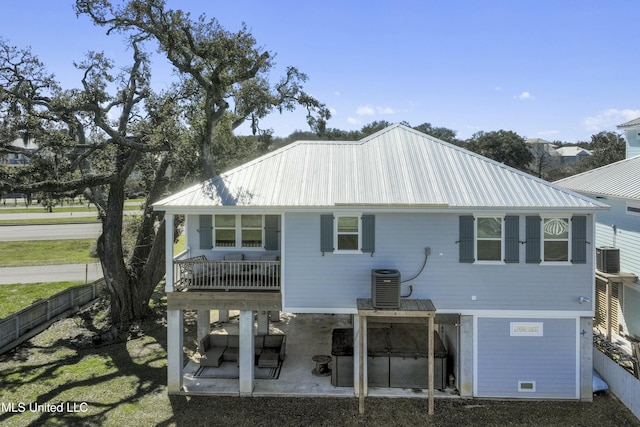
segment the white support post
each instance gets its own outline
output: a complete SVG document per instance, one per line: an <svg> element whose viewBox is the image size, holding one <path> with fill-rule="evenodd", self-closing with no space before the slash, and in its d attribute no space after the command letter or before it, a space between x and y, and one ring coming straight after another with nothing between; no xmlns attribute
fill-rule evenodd
<svg viewBox="0 0 640 427"><path fill-rule="evenodd" d="M268 335L269 333L269 312L267 311L258 311L257 317L258 329L258 335Z"/></svg>
<svg viewBox="0 0 640 427"><path fill-rule="evenodd" d="M218 321L222 323L226 323L229 322L229 310L218 310Z"/></svg>
<svg viewBox="0 0 640 427"><path fill-rule="evenodd" d="M181 391L183 376L183 314L182 310L167 310L167 355L168 360L167 373L167 386L169 395L177 394Z"/></svg>
<svg viewBox="0 0 640 427"><path fill-rule="evenodd" d="M165 270L165 292L173 292L174 288L174 269L173 260L174 256L173 252L174 240L174 229L173 225L174 221L174 215L172 214L165 213L165 240L166 244L165 253L166 263Z"/></svg>
<svg viewBox="0 0 640 427"><path fill-rule="evenodd" d="M577 321L579 342L580 359L580 401L587 402L593 402L593 319L589 317L582 317Z"/></svg>
<svg viewBox="0 0 640 427"><path fill-rule="evenodd" d="M198 342L209 335L210 331L210 310L197 310L197 340Z"/></svg>
<svg viewBox="0 0 640 427"><path fill-rule="evenodd" d="M254 384L254 354L255 350L254 345L254 322L253 311L247 310L240 311L239 326L239 390L240 396L249 397L252 395Z"/></svg>
<svg viewBox="0 0 640 427"><path fill-rule="evenodd" d="M354 347L354 376L355 392L359 399L359 413L364 414L364 399L368 392L368 383L367 378L368 374L367 369L367 318L363 315L358 315L356 321L354 321L354 343L358 343Z"/></svg>
<svg viewBox="0 0 640 427"><path fill-rule="evenodd" d="M460 336L459 367L458 389L461 397L471 398L474 394L474 341L473 316L467 315L460 315L460 321L459 332Z"/></svg>

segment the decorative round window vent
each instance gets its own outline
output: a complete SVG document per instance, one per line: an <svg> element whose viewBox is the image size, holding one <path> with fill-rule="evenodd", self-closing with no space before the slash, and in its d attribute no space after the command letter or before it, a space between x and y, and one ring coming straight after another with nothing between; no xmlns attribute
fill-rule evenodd
<svg viewBox="0 0 640 427"><path fill-rule="evenodd" d="M554 236L565 235L568 231L568 222L564 219L559 218L550 219L545 221L544 230L545 234Z"/></svg>

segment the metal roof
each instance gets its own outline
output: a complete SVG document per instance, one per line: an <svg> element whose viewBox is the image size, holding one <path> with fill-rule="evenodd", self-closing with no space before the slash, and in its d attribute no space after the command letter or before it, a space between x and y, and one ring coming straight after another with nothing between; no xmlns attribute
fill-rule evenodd
<svg viewBox="0 0 640 427"><path fill-rule="evenodd" d="M633 127L634 126L640 125L640 117L618 125L617 124L617 128Z"/></svg>
<svg viewBox="0 0 640 427"><path fill-rule="evenodd" d="M592 154L591 151L585 149L577 146L564 146L566 147L557 148L555 151L561 156L574 156L583 155L589 156Z"/></svg>
<svg viewBox="0 0 640 427"><path fill-rule="evenodd" d="M611 196L615 197L640 200L640 156L629 158L595 169L557 181L557 184L577 192L586 193L603 196Z"/></svg>
<svg viewBox="0 0 640 427"><path fill-rule="evenodd" d="M299 141L247 163L201 184L196 185L157 202L154 207L159 210L177 211L200 207L280 207L284 208L356 206L492 208L600 209L606 206L596 201L402 125L392 125L358 142L314 141Z"/></svg>

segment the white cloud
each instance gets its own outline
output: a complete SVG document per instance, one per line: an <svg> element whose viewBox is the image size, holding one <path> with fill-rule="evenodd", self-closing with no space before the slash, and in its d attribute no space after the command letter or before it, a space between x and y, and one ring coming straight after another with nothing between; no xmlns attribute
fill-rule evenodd
<svg viewBox="0 0 640 427"><path fill-rule="evenodd" d="M335 90L334 95L339 97L340 95L341 97L341 93L340 91L336 91Z"/></svg>
<svg viewBox="0 0 640 427"><path fill-rule="evenodd" d="M347 123L351 125L359 125L361 124L360 120L357 119L352 117L348 117L347 119Z"/></svg>
<svg viewBox="0 0 640 427"><path fill-rule="evenodd" d="M380 106L374 107L370 105L365 105L357 107L356 114L362 116L372 116L377 114L380 115L391 115L397 113L394 109L390 107L382 107Z"/></svg>
<svg viewBox="0 0 640 427"><path fill-rule="evenodd" d="M529 92L525 91L526 92L522 92L521 94L514 97L515 98L522 100L533 100L534 98Z"/></svg>
<svg viewBox="0 0 640 427"><path fill-rule="evenodd" d="M363 115L368 116L376 114L374 108L368 105L364 105L366 106L359 106L356 111L357 116L358 115Z"/></svg>
<svg viewBox="0 0 640 427"><path fill-rule="evenodd" d="M610 109L598 112L595 116L588 117L583 120L582 124L586 130L591 131L615 130L615 127L620 124L631 120L640 117L640 110L624 109Z"/></svg>

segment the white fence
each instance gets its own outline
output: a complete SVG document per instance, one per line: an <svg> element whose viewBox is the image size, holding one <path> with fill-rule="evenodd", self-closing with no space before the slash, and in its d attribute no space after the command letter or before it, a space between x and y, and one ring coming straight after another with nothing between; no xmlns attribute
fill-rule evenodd
<svg viewBox="0 0 640 427"><path fill-rule="evenodd" d="M66 289L45 300L41 300L20 311L0 320L0 355L39 333L56 321L62 318L67 317L76 312L83 306L95 300L105 285L104 279L99 279L98 281Z"/></svg>
<svg viewBox="0 0 640 427"><path fill-rule="evenodd" d="M606 355L594 347L593 354L593 367L601 376L608 385L610 391L628 407L634 415L640 419L640 380L636 378L630 373L612 360Z"/></svg>

